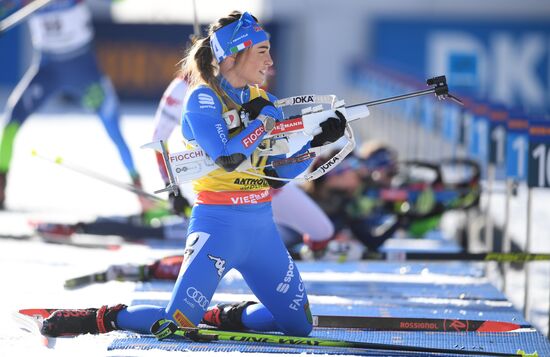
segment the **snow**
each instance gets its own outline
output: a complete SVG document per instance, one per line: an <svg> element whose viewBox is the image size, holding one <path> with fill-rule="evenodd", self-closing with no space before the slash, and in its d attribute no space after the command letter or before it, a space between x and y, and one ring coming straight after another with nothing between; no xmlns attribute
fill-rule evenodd
<svg viewBox="0 0 550 357"><path fill-rule="evenodd" d="M56 112L32 116L22 128L16 140L15 153L9 180L7 205L10 210L0 213L0 233L19 235L32 233L28 220L53 220L73 222L79 220L90 220L99 215L125 215L139 212L138 202L133 194L71 171L31 154L32 150L50 159L61 156L64 162L78 165L124 182L129 180L116 151L96 116L85 114L67 114ZM124 246L118 250L85 249L30 241L18 241L11 239L0 239L0 285L2 300L0 311L0 356L62 356L66 355L121 356L129 352L107 352L106 348L117 334L113 333L97 337L87 336L63 340L52 350L41 346L39 338L18 329L11 317L12 313L21 308L44 307L82 308L130 302L135 291L133 283L110 282L72 291L63 290L64 279L106 269L110 264L131 263L143 263L176 252L164 249L155 250L142 246ZM149 142L153 131L152 124L153 107L123 117L122 126L147 191L151 192L162 187L162 182L158 174L153 151L138 149L143 144ZM547 330L549 278L548 263L535 263L533 267L531 320L544 334ZM537 192L534 204L533 236L535 251L550 252L548 209L544 210L544 202L550 202L548 192ZM512 233L517 240L524 236L525 210L522 199L526 193L520 190L520 195L512 202ZM520 309L523 299L523 272L511 270L507 288L509 299ZM303 278L330 281L342 279L367 279L364 273L306 273ZM175 353L159 351L131 351L132 356L161 356ZM405 277L381 274L367 278L376 280L401 279ZM494 194L493 207L504 207L502 196ZM422 278L438 281L450 278L433 274ZM469 277L452 277L454 283L469 282ZM503 214L496 208L495 218L497 223L503 221ZM332 301L345 305L351 302L335 296ZM312 297L312 304L325 302ZM230 353L225 355L234 356L242 354ZM161 293L166 300L168 293ZM409 279L422 277L405 276Z"/></svg>

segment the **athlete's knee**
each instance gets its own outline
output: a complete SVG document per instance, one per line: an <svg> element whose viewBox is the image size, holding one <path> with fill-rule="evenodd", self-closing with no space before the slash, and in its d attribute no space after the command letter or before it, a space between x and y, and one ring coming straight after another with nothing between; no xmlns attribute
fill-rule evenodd
<svg viewBox="0 0 550 357"><path fill-rule="evenodd" d="M82 99L82 103L84 107L97 112L103 121L107 122L112 121L117 121L119 117L119 107L118 98L112 84L108 78L102 78L101 81L91 84L87 89Z"/></svg>
<svg viewBox="0 0 550 357"><path fill-rule="evenodd" d="M311 332L313 328L311 317L311 315L308 311L309 317L306 316L299 321L293 321L293 323L282 327L282 332L287 335L294 336L308 336Z"/></svg>
<svg viewBox="0 0 550 357"><path fill-rule="evenodd" d="M310 308L309 303L306 298L304 306L300 304L289 306L289 309L293 310L293 314L291 318L286 319L283 323L278 324L284 333L288 335L299 336L305 336L309 335L313 328L312 321L312 316Z"/></svg>

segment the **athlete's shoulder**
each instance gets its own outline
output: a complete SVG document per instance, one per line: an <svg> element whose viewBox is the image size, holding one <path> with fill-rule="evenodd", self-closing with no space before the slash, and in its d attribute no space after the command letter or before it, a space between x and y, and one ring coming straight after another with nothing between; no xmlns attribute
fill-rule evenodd
<svg viewBox="0 0 550 357"><path fill-rule="evenodd" d="M270 92L264 91L267 96L269 101L273 103L275 103L278 99L278 97L277 97L271 93ZM277 109L279 113L279 117L275 119L280 119L284 118L284 113L282 108L278 107L277 108Z"/></svg>
<svg viewBox="0 0 550 357"><path fill-rule="evenodd" d="M278 97L269 92L265 91L266 95L267 93L268 99L272 102L274 102L278 100Z"/></svg>
<svg viewBox="0 0 550 357"><path fill-rule="evenodd" d="M185 107L186 111L220 111L223 107L221 102L217 94L213 89L206 85L200 85L190 90L185 102Z"/></svg>

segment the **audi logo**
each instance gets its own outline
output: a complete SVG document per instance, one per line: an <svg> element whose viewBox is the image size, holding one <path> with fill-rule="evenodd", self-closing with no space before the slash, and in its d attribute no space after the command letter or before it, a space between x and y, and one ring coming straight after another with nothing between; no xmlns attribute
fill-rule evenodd
<svg viewBox="0 0 550 357"><path fill-rule="evenodd" d="M198 290L194 287L189 287L186 292L187 292L187 296L197 303L200 307L201 306L204 311L206 311L209 304L210 303L208 299Z"/></svg>

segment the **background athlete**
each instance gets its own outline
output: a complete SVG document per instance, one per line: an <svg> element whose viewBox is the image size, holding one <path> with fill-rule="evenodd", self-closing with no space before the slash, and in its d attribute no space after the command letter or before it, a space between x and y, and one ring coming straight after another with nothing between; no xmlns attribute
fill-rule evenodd
<svg viewBox="0 0 550 357"><path fill-rule="evenodd" d="M83 0L56 0L32 14L28 20L34 54L30 67L10 95L5 110L6 116L0 143L0 210L5 206L7 180L11 162L15 137L26 119L54 95L62 93L67 94L77 99L83 107L97 113L109 136L115 145L134 185L141 188L140 178L135 166L129 149L122 135L119 122L120 118L118 98L110 81L99 69L92 45L94 34L91 23L91 12ZM139 198L143 210L151 204L145 199ZM18 3L22 6L27 2L19 0Z"/></svg>

